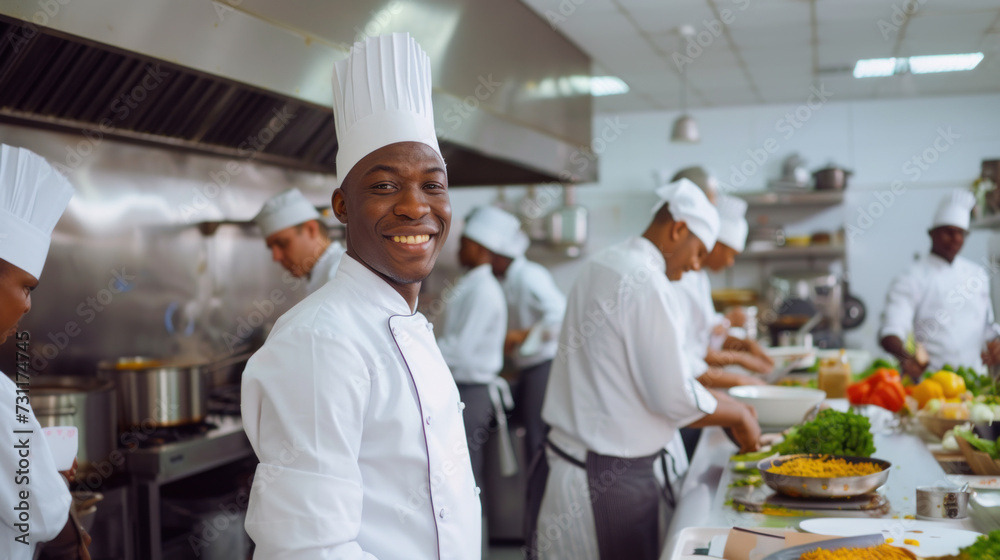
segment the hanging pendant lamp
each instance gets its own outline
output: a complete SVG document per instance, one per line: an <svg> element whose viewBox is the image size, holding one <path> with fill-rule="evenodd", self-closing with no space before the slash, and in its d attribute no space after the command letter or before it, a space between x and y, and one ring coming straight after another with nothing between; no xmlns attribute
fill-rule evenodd
<svg viewBox="0 0 1000 560"><path fill-rule="evenodd" d="M680 100L681 114L673 123L670 137L670 141L676 143L687 143L692 144L700 142L700 134L697 123L692 116L687 113L686 106L686 94L687 86L686 75L682 67L680 73L681 81ZM686 27L682 27L678 35L681 37L685 35ZM680 38L678 40L680 45Z"/></svg>

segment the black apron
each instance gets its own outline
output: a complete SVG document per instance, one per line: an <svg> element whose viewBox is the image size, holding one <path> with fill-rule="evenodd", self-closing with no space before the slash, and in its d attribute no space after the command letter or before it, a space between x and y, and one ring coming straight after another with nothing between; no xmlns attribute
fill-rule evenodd
<svg viewBox="0 0 1000 560"><path fill-rule="evenodd" d="M517 416L526 430L525 439L526 456L531 460L539 449L543 448L548 429L541 416L545 393L552 363L552 359L521 370L518 379L514 397Z"/></svg>
<svg viewBox="0 0 1000 560"><path fill-rule="evenodd" d="M667 462L674 459L664 450L645 457L624 458L603 455L588 451L585 462L581 462L546 440L546 445L562 458L572 464L586 470L600 560L657 560L661 555L659 540L660 499L665 500L671 516L675 504L673 492L667 470ZM525 522L526 559L537 560L539 551L538 518L550 469L543 448L535 455L529 474ZM661 464L664 477L664 487L660 487L654 475L653 465L657 458L662 458Z"/></svg>

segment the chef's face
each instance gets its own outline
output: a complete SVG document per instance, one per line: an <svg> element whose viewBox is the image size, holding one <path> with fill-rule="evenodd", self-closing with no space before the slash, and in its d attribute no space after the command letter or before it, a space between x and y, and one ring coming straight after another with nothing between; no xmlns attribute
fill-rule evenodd
<svg viewBox="0 0 1000 560"><path fill-rule="evenodd" d="M484 264L492 262L492 253L482 245L464 236L460 238L459 258L459 262L463 267L471 269Z"/></svg>
<svg viewBox="0 0 1000 560"><path fill-rule="evenodd" d="M687 228L683 222L674 222L673 228L677 228L672 235L676 239L673 250L663 255L666 261L667 276L670 281L679 281L684 273L694 270L700 270L702 263L706 258L708 253L703 242Z"/></svg>
<svg viewBox="0 0 1000 560"><path fill-rule="evenodd" d="M737 252L736 250L721 242L717 242L711 251L702 263L707 268L714 272L719 272L734 265Z"/></svg>
<svg viewBox="0 0 1000 560"><path fill-rule="evenodd" d="M932 242L932 252L943 258L949 262L953 261L963 247L966 231L960 228L952 226L940 226L929 231Z"/></svg>
<svg viewBox="0 0 1000 560"><path fill-rule="evenodd" d="M396 288L420 282L430 273L449 232L451 212L447 177L443 161L428 145L415 142L401 142L380 148L365 157L352 168L333 195L333 208L338 219L346 225L347 252Z"/></svg>
<svg viewBox="0 0 1000 560"><path fill-rule="evenodd" d="M21 269L3 260L0 260L0 344L4 343L8 337L14 335L17 330L19 321L23 315L27 314L31 307L31 292L38 285L38 281L35 277Z"/></svg>
<svg viewBox="0 0 1000 560"><path fill-rule="evenodd" d="M296 277L303 277L309 273L322 253L323 248L320 238L321 233L315 221L308 222L277 231L266 238L266 244L272 255L272 259Z"/></svg>

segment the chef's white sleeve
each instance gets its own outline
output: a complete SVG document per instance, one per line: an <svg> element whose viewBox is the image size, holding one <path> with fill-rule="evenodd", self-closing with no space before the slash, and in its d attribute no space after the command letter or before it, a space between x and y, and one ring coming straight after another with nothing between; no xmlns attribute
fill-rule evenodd
<svg viewBox="0 0 1000 560"><path fill-rule="evenodd" d="M290 328L277 333L249 361L243 376L242 412L245 430L260 462L255 473L245 527L256 546L255 557L273 560L369 560L375 557L363 551L356 540L359 534L364 490L358 460L371 382L369 367L355 349L329 334L306 328Z"/></svg>
<svg viewBox="0 0 1000 560"><path fill-rule="evenodd" d="M635 381L649 408L679 426L686 426L715 411L717 401L693 376L681 335L671 314L670 304L664 294L651 290L641 290L630 296L626 296L623 310L628 332L622 334L630 339L635 348L633 353Z"/></svg>
<svg viewBox="0 0 1000 560"><path fill-rule="evenodd" d="M4 473L3 481L0 485L0 520L7 529L3 534L17 536L27 527L29 541L35 543L50 541L58 535L67 522L72 498L64 478L58 472L41 427L30 407L30 402L22 402L23 409L17 409L17 385L0 372L0 416L6 439L0 447L0 472ZM25 423L18 422L18 414L22 414L27 418ZM17 434L14 430L31 431L26 434ZM22 492L27 492L27 499L22 498Z"/></svg>
<svg viewBox="0 0 1000 560"><path fill-rule="evenodd" d="M879 340L889 336L896 336L905 342L909 333L914 330L914 320L920 288L914 276L908 271L895 278L891 284L887 294L885 307L882 316L882 322L879 334Z"/></svg>
<svg viewBox="0 0 1000 560"><path fill-rule="evenodd" d="M566 305L566 297L555 283L551 275L540 268L535 270L527 269L528 276L525 283L529 288L528 298L530 307L541 316L537 323L541 323L546 326L546 331L549 335L546 339L557 339L565 315Z"/></svg>

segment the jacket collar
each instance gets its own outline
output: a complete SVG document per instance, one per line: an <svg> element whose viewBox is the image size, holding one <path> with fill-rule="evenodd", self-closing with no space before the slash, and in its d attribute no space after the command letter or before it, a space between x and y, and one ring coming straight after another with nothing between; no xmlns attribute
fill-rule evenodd
<svg viewBox="0 0 1000 560"><path fill-rule="evenodd" d="M405 299L391 286L362 263L345 253L339 265L338 275L342 274L351 280L353 290L357 292L359 297L363 300L382 308L395 315L414 315L416 306L411 310Z"/></svg>
<svg viewBox="0 0 1000 560"><path fill-rule="evenodd" d="M640 235L636 236L629 240L629 244L637 249L643 257L644 262L664 274L666 274L666 263L662 253L650 240Z"/></svg>

